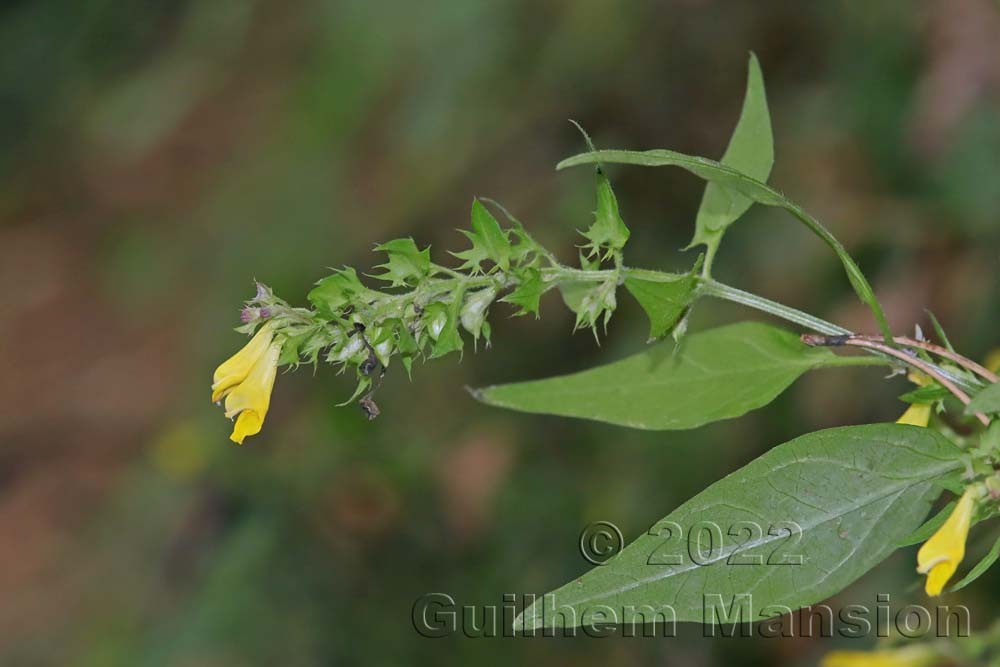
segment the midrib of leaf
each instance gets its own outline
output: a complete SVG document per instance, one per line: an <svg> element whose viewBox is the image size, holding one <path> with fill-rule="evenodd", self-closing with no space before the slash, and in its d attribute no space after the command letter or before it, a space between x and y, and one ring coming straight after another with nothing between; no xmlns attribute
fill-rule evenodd
<svg viewBox="0 0 1000 667"><path fill-rule="evenodd" d="M685 363L699 368L702 372L702 376L697 378L683 378L683 384L703 384L716 381L720 377L739 379L745 377L766 376L783 376L789 372L802 369L813 370L824 367L832 367L866 365L885 365L880 360L869 357L831 357L824 359L818 359L809 363L801 363L785 357L770 357L775 361L782 363L780 369L772 365L762 365L758 367L745 367L738 370L712 370L706 369L696 362L686 359ZM661 379L650 378L633 381L630 386L644 388L660 388L679 383L675 378L668 377ZM556 389L547 391L550 395L570 396L595 393L594 388L581 388L579 389ZM613 387L606 391L616 391Z"/></svg>
<svg viewBox="0 0 1000 667"><path fill-rule="evenodd" d="M727 552L700 564L691 562L685 566L679 566L643 579L637 579L629 584L607 590L589 597L572 601L572 605L581 605L594 600L624 593L644 585L651 584L702 567L706 567L748 550L767 545L773 542L788 539L786 534L775 536L769 535L761 539L741 544ZM945 460L948 465L942 465L940 469L929 471L926 476L905 478L910 482L892 486L885 492L871 495L856 503L850 504L828 517L800 524L804 533L817 528L894 495L896 499L911 487L938 477L947 471L961 467L961 463L951 460ZM848 557L854 555L895 502L895 500L886 505L870 525L869 530L852 548ZM791 461L772 470L777 471L789 466L803 463L801 461ZM743 511L756 514L753 509L736 505L732 506ZM809 461L824 462L824 459L809 459ZM683 511L683 506L676 511ZM840 562L846 562L847 557Z"/></svg>
<svg viewBox="0 0 1000 667"><path fill-rule="evenodd" d="M745 376L752 377L765 375L772 376L783 376L790 370L797 370L788 366L784 369L776 369L770 366L763 366L759 368L727 372L704 372L702 377L684 380L684 385L699 384L704 384L714 380L719 376L730 378L739 379ZM632 382L632 386L642 388L660 388L676 384L678 382L669 378L661 380L644 380ZM587 395L597 393L593 388L583 388L579 389L551 390L546 392L552 395L564 396ZM603 391L612 392L617 392L618 388L609 388ZM817 365L803 365L809 371Z"/></svg>

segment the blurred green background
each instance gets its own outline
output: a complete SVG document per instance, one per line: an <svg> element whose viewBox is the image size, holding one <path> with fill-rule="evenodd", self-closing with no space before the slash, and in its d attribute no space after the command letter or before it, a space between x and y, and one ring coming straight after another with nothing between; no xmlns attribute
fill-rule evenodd
<svg viewBox="0 0 1000 667"><path fill-rule="evenodd" d="M776 137L774 184L825 222L857 257L878 290L895 329L906 332L932 308L961 349L979 358L999 342L1000 7L990 0L735 3L707 0L617 3L595 0L373 1L21 2L0 7L0 333L0 657L9 665L149 665L486 664L515 661L547 664L811 665L837 641L706 639L691 625L676 639L425 639L411 627L411 607L426 592L447 592L461 605L502 605L502 593L545 593L589 568L576 547L581 528L594 520L614 521L631 539L694 493L772 446L817 427L896 419L904 380L883 381L877 369L845 369L810 375L765 410L692 432L654 433L500 411L475 403L462 388L583 369L643 349L647 326L640 308L625 297L601 348L586 331L571 336L572 318L554 294L542 303L542 319L508 319L503 305L494 308L494 349L416 367L413 382L391 373L379 396L383 417L369 424L355 407L334 408L354 387L327 367L279 376L265 430L241 449L227 440L230 424L209 401L210 372L244 342L232 329L256 277L297 304L329 265L372 266L374 243L406 234L443 252L461 247L472 196L496 197L568 262L592 209L592 179L585 169L555 174L555 162L583 148L573 117L604 147L657 148L720 157L741 105L748 50L757 52L764 68ZM859 329L873 328L828 250L781 212L756 208L728 235L717 262L719 278ZM678 170L617 169L611 173L631 235L629 264L667 270L690 266L694 253L684 253L703 184ZM917 600L912 550L902 551L835 601L873 605L875 591L894 591L894 605ZM998 613L1000 575L962 592L979 628ZM691 329L756 315L727 304L701 303Z"/></svg>

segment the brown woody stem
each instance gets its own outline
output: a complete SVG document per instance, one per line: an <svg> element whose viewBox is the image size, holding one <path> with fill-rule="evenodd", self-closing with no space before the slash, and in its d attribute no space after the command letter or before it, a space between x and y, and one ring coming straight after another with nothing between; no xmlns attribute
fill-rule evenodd
<svg viewBox="0 0 1000 667"><path fill-rule="evenodd" d="M804 343L811 346L839 346L846 345L870 349L895 358L912 367L934 378L964 404L968 405L971 401L970 397L949 379L943 375L932 365L917 357L889 346L883 343L871 340L863 336L831 336L811 334L804 334L801 338ZM990 426L990 420L985 414L975 413L977 418L986 426Z"/></svg>
<svg viewBox="0 0 1000 667"><path fill-rule="evenodd" d="M981 365L967 358L944 347L931 343L907 337L894 337L892 341L903 346L922 349L936 355L950 360L972 372L979 375L991 383L996 383L1000 381L997 375ZM874 341L881 341L882 337L868 336L858 336L864 339Z"/></svg>

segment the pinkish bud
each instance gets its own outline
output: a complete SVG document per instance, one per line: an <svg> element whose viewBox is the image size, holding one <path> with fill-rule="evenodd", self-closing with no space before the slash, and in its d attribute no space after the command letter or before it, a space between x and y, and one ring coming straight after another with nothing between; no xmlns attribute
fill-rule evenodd
<svg viewBox="0 0 1000 667"><path fill-rule="evenodd" d="M264 319L270 318L273 315L270 309L266 307L259 308L259 316Z"/></svg>
<svg viewBox="0 0 1000 667"><path fill-rule="evenodd" d="M252 322L256 320L260 317L260 310L256 308L245 308L241 311L240 318L241 322L246 323Z"/></svg>

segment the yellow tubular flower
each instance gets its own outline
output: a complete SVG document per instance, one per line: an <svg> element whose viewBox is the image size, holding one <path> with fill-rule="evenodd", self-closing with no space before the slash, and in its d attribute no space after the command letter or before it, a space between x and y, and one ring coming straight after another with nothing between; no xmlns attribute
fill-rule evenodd
<svg viewBox="0 0 1000 667"><path fill-rule="evenodd" d="M212 402L218 402L223 398L237 385L245 380L258 360L265 354L272 342L273 334L271 323L267 322L260 328L256 334L243 348L217 368L213 376L212 393Z"/></svg>
<svg viewBox="0 0 1000 667"><path fill-rule="evenodd" d="M885 650L869 652L857 651L838 651L832 652L825 656L821 663L821 667L930 667L938 662L938 656L928 646L912 646L894 650Z"/></svg>
<svg viewBox="0 0 1000 667"><path fill-rule="evenodd" d="M927 575L925 586L926 593L930 596L940 595L945 585L955 572L965 554L965 546L972 519L977 503L978 491L971 487L966 490L949 517L936 533L923 544L917 555L918 573Z"/></svg>
<svg viewBox="0 0 1000 667"><path fill-rule="evenodd" d="M905 424L923 427L928 427L931 414L932 404L912 404L897 421L898 424ZM931 381L923 374L912 371L907 375L907 379L920 387L926 386Z"/></svg>
<svg viewBox="0 0 1000 667"><path fill-rule="evenodd" d="M278 362L282 348L282 341L274 340L268 347L265 352L256 362L245 379L227 393L225 401L226 417L231 418L238 415L231 438L240 445L247 436L259 433L269 407L270 398L276 375Z"/></svg>
<svg viewBox="0 0 1000 667"><path fill-rule="evenodd" d="M905 424L924 427L927 427L930 419L932 406L929 404L912 404L897 421L898 424Z"/></svg>

